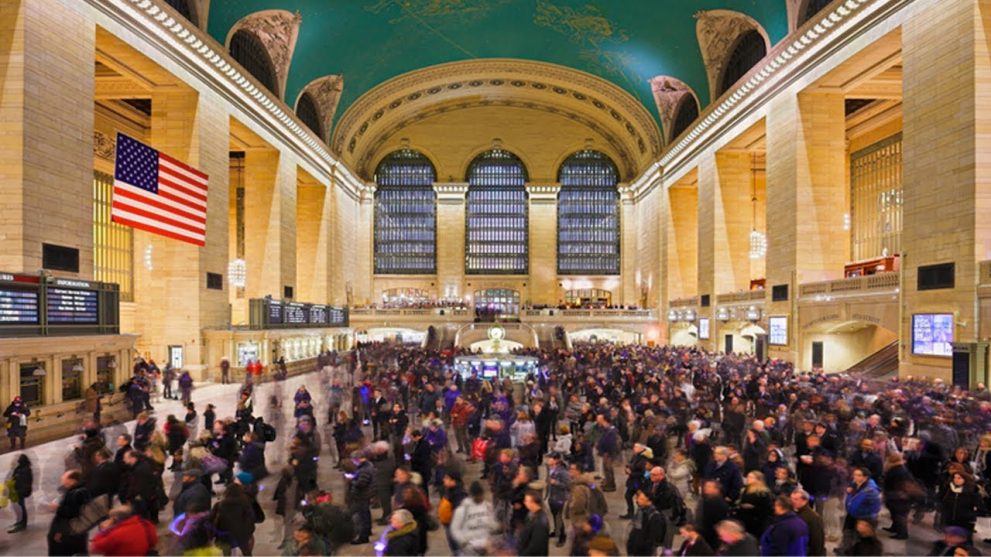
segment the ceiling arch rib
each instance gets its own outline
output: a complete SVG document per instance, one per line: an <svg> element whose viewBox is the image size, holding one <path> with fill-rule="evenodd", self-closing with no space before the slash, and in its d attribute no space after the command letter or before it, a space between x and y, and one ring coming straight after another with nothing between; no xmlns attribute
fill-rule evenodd
<svg viewBox="0 0 991 557"><path fill-rule="evenodd" d="M231 40L238 31L245 30L255 35L265 48L275 69L278 85L278 91L273 91L281 99L285 99L285 90L291 62L298 36L301 19L299 12L293 13L286 10L273 9L255 12L242 18L230 28L225 41L225 46L230 50Z"/></svg>
<svg viewBox="0 0 991 557"><path fill-rule="evenodd" d="M661 121L663 135L667 144L674 139L674 126L678 109L685 96L691 96L696 104L700 106L698 98L694 90L681 80L670 76L656 76L649 81Z"/></svg>
<svg viewBox="0 0 991 557"><path fill-rule="evenodd" d="M659 155L661 144L660 132L649 112L627 92L601 78L573 69L541 62L511 59L488 59L442 64L403 74L376 87L358 99L343 115L333 135L332 149L363 177L368 175L370 163L382 145L410 123L446 112L482 106L506 106L555 113L581 123L605 139L618 152L624 179L631 179ZM498 130L493 130L492 135L499 136Z"/></svg>
<svg viewBox="0 0 991 557"><path fill-rule="evenodd" d="M321 124L321 139L325 142L329 141L329 131L338 106L343 88L343 75L326 75L312 81L303 88L297 98L294 106L298 107L300 101L304 95L309 94L315 103L318 110Z"/></svg>
<svg viewBox="0 0 991 557"><path fill-rule="evenodd" d="M709 10L696 12L696 33L705 68L709 89L709 100L713 103L720 95L720 84L727 64L740 38L752 30L758 32L764 40L766 51L770 51L772 46L767 32L757 21L743 13L730 10Z"/></svg>

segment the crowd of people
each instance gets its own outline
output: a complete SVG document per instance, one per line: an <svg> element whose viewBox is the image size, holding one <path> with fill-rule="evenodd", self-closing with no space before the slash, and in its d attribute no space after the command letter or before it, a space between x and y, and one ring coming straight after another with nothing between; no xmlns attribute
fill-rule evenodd
<svg viewBox="0 0 991 557"><path fill-rule="evenodd" d="M984 387L971 391L929 380L908 378L879 384L851 377L797 372L790 364L684 348L585 344L570 350L527 350L541 360L541 371L523 382L458 375L451 364L460 350L433 351L390 344L368 344L350 352L321 356L321 369L289 396L273 395L256 407L256 389L250 375L238 390L235 415L225 418L184 398L186 414L160 420L141 405L133 430L111 437L89 418L78 443L69 454L48 539L53 556L91 552L109 555L252 553L256 524L281 520L283 555L355 554L422 555L440 539L454 555L548 555L553 545L572 555L823 555L881 555L889 541L910 538L909 523L935 525L942 534L931 555L981 555L975 525L987 512L987 487L991 473L991 395ZM23 502L31 493L31 464L24 458L11 471L7 482L23 510L10 532L22 531L29 520ZM264 515L260 485L275 463L275 517ZM21 423L25 407L16 400L6 412L9 430ZM143 384L149 371L138 365L131 384ZM890 522L879 536L882 506ZM342 482L327 483L327 474L341 474Z"/></svg>

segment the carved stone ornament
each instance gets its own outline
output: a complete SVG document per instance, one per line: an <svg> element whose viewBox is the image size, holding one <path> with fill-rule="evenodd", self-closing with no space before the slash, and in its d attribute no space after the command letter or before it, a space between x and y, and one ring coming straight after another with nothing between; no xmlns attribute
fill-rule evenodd
<svg viewBox="0 0 991 557"><path fill-rule="evenodd" d="M301 17L299 12L294 13L284 10L265 10L256 12L244 17L233 26L228 34L226 43L229 48L231 38L238 31L243 29L254 33L265 47L276 71L279 82L279 96L284 98L284 91L292 57L297 40Z"/></svg>
<svg viewBox="0 0 991 557"><path fill-rule="evenodd" d="M115 145L115 138L97 130L94 130L93 139L93 144L94 156L110 161L114 161Z"/></svg>
<svg viewBox="0 0 991 557"><path fill-rule="evenodd" d="M307 84L301 92L300 97L307 92L311 94L318 108L321 122L324 130L330 130L332 122L336 112L343 89L343 75L327 75L316 79ZM322 137L326 141L328 137Z"/></svg>
<svg viewBox="0 0 991 557"><path fill-rule="evenodd" d="M742 13L728 10L708 10L695 13L697 38L705 67L709 84L710 98L714 100L718 95L719 82L729 58L741 35L752 30L757 31L763 36L769 52L770 46L767 33L756 21Z"/></svg>
<svg viewBox="0 0 991 557"><path fill-rule="evenodd" d="M695 95L689 86L676 78L668 76L656 76L650 80L652 92L663 127L663 132L668 141L670 141L677 109L685 95Z"/></svg>

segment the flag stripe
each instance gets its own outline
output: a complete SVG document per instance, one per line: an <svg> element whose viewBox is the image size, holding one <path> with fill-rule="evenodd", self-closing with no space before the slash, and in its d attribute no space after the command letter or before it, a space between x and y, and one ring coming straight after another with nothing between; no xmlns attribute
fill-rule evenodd
<svg viewBox="0 0 991 557"><path fill-rule="evenodd" d="M204 220L196 217L191 218L167 207L162 207L160 202L152 202L137 198L129 197L128 192L119 189L115 191L118 197L114 199L114 203L119 203L130 208L141 211L157 213L164 212L168 212L168 217L163 217L174 221L188 227L193 231L200 232L204 227Z"/></svg>
<svg viewBox="0 0 991 557"><path fill-rule="evenodd" d="M180 185L189 190L191 195L206 197L206 188L183 174L167 167L164 164L159 167L159 179L166 177L171 181Z"/></svg>
<svg viewBox="0 0 991 557"><path fill-rule="evenodd" d="M143 219L138 220L130 218L126 215L114 213L112 219L115 222L160 235L200 246L205 245L205 238L187 236L170 231L153 224L145 224Z"/></svg>
<svg viewBox="0 0 991 557"><path fill-rule="evenodd" d="M166 186L177 194L182 194L188 201L205 207L207 200L206 196L194 190L189 189L187 183L175 180L173 177L164 173L160 173L158 179L159 186Z"/></svg>
<svg viewBox="0 0 991 557"><path fill-rule="evenodd" d="M112 208L131 213L132 215L145 217L149 219L153 219L161 224L188 231L190 234L202 235L205 227L187 224L178 220L171 214L167 217L156 211L130 205L125 200L117 200L112 203Z"/></svg>
<svg viewBox="0 0 991 557"><path fill-rule="evenodd" d="M163 153L159 152L160 159L164 164L166 166L175 166L178 170L187 172L192 179L202 184L205 190L208 179L207 175L189 165L171 157Z"/></svg>
<svg viewBox="0 0 991 557"><path fill-rule="evenodd" d="M205 223L206 213L200 210L192 210L178 204L163 202L169 198L161 194L157 196L150 194L139 188L134 188L123 182L115 181L114 194L123 196L134 200L143 202L163 210L172 212L189 219L203 223Z"/></svg>

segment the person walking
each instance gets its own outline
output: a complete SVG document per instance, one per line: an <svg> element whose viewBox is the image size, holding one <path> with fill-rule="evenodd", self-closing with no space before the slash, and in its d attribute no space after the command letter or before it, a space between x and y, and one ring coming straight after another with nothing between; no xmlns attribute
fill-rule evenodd
<svg viewBox="0 0 991 557"><path fill-rule="evenodd" d="M528 512L527 518L518 535L519 557L538 556L544 556L549 554L549 526L547 516L544 510L540 493L531 489L524 495L524 505Z"/></svg>
<svg viewBox="0 0 991 557"><path fill-rule="evenodd" d="M77 532L72 527L72 521L79 517L85 504L89 501L89 494L81 482L81 473L77 470L69 470L63 474L60 481L62 494L57 503L53 503L54 507L54 515L47 535L48 555L53 556L67 556L81 554L85 554L87 549L87 531Z"/></svg>
<svg viewBox="0 0 991 557"><path fill-rule="evenodd" d="M614 460L620 452L620 444L619 433L615 426L611 424L604 414L600 414L596 416L597 427L601 428L601 433L596 445L596 450L600 457L602 462L603 472L603 479L602 492L611 492L616 490L614 470Z"/></svg>
<svg viewBox="0 0 991 557"><path fill-rule="evenodd" d="M810 501L810 495L804 489L795 489L789 496L794 511L806 524L809 533L806 555L813 557L824 557L826 554L825 543L825 530L823 520L812 508Z"/></svg>
<svg viewBox="0 0 991 557"><path fill-rule="evenodd" d="M481 482L475 481L469 486L469 497L465 498L457 508L452 518L450 532L452 538L458 546L462 554L469 551L479 554L483 553L488 544L489 538L495 524L495 513L494 508L490 502L485 500L485 491Z"/></svg>
<svg viewBox="0 0 991 557"><path fill-rule="evenodd" d="M843 525L843 542L842 547L847 548L852 546L857 530L857 521L867 521L872 527L872 531L881 507L881 499L878 487L870 477L870 472L862 468L854 468L851 476L852 482L847 491L845 506L847 513Z"/></svg>
<svg viewBox="0 0 991 557"><path fill-rule="evenodd" d="M773 506L775 518L763 533L760 539L761 555L766 556L780 556L805 557L808 545L808 526L793 510L790 499L785 496L779 496L774 502Z"/></svg>
<svg viewBox="0 0 991 557"><path fill-rule="evenodd" d="M663 544L666 536L666 524L664 518L654 506L645 487L639 488L634 495L637 508L633 517L626 548L628 556L652 556L656 554L657 548Z"/></svg>
<svg viewBox="0 0 991 557"><path fill-rule="evenodd" d="M121 505L110 510L108 519L101 523L90 544L90 552L111 557L119 556L123 557L139 555L149 555L157 546L159 540L155 525L133 513L132 509L126 505Z"/></svg>

